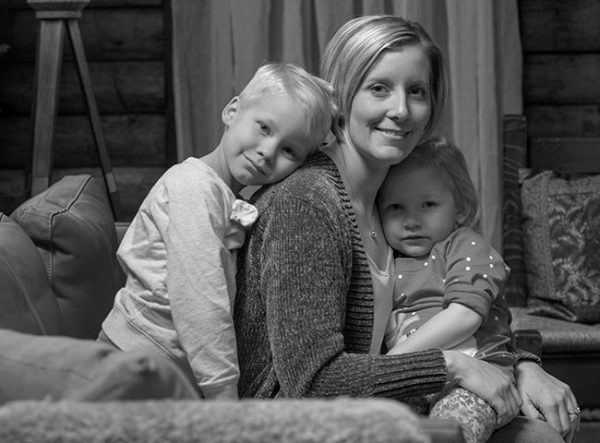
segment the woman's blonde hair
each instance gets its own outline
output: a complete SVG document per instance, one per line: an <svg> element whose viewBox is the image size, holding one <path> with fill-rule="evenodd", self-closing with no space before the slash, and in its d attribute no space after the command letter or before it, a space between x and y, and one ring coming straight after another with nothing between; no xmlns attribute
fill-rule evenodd
<svg viewBox="0 0 600 443"><path fill-rule="evenodd" d="M410 154L398 164L392 166L387 174L401 174L405 172L423 168L429 168L439 173L439 175L446 178L459 212L464 216L461 226L477 229L480 216L480 204L478 194L470 177L465 157L458 147L451 143L444 137L432 137L416 146Z"/></svg>
<svg viewBox="0 0 600 443"><path fill-rule="evenodd" d="M431 116L422 139L431 135L441 117L448 92L448 83L444 60L441 50L421 25L415 22L411 22L397 16L385 15L359 17L349 21L342 26L328 43L321 61L321 76L332 84L339 113L333 124L333 131L340 140L344 139L345 121L350 115L353 99L367 73L378 58L384 51L411 45L417 45L422 48L429 60L431 71L429 82L431 90Z"/></svg>

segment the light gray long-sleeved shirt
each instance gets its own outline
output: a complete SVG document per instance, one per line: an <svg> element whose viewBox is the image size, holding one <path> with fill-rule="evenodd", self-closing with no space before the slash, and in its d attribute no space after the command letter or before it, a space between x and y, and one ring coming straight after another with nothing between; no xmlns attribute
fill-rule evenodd
<svg viewBox="0 0 600 443"><path fill-rule="evenodd" d="M113 308L103 324L103 332L122 350L145 349L168 356L193 377L205 398L237 398L237 385L239 374L232 310L236 289L235 283L236 251L244 241L244 228L256 219L256 209L248 203L238 200L230 189L211 168L199 159L191 158L169 169L157 182L141 205L118 250L118 258L127 276L126 285L117 293Z"/></svg>

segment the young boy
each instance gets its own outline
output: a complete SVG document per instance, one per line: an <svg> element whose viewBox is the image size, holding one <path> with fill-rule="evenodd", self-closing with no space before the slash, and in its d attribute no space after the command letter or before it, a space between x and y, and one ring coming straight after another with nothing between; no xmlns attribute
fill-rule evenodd
<svg viewBox="0 0 600 443"><path fill-rule="evenodd" d="M127 276L126 284L116 295L113 309L104 321L99 339L126 351L140 349L150 350L170 357L189 375L205 398L236 398L239 373L232 309L235 295L236 251L244 242L246 230L257 217L256 208L236 196L244 186L269 184L281 180L299 167L308 155L324 141L332 123L331 90L328 84L293 64L268 64L260 68L242 92L227 104L222 113L225 130L219 145L203 158L190 158L168 170L153 187L139 209L118 250L118 258Z"/></svg>

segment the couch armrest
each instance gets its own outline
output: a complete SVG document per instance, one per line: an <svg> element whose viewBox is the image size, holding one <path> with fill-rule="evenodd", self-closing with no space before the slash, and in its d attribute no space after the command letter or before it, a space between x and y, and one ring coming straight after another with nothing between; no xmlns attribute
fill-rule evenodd
<svg viewBox="0 0 600 443"><path fill-rule="evenodd" d="M463 442L462 435L454 424L438 423L418 417L406 406L393 400L340 398L331 400L311 399L252 400L229 401L221 400L201 401L197 400L126 402L101 402L97 403L73 402L18 401L0 407L0 441L41 441L50 434L57 439L68 435L72 441L93 441L97 443L126 440L131 443L152 441L171 442L233 442L237 441L271 443L284 441L292 443L364 442L459 443Z"/></svg>
<svg viewBox="0 0 600 443"><path fill-rule="evenodd" d="M541 335L539 330L533 329L521 329L519 330L515 330L513 333L515 340L515 344L517 348L530 352L541 358L542 354L542 340Z"/></svg>

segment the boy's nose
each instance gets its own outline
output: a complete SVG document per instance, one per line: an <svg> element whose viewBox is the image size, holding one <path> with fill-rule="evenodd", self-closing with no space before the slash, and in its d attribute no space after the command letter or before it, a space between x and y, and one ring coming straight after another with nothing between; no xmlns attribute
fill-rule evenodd
<svg viewBox="0 0 600 443"><path fill-rule="evenodd" d="M277 147L275 144L267 143L262 143L257 149L257 154L262 158L265 163L270 164L274 158L276 153Z"/></svg>

